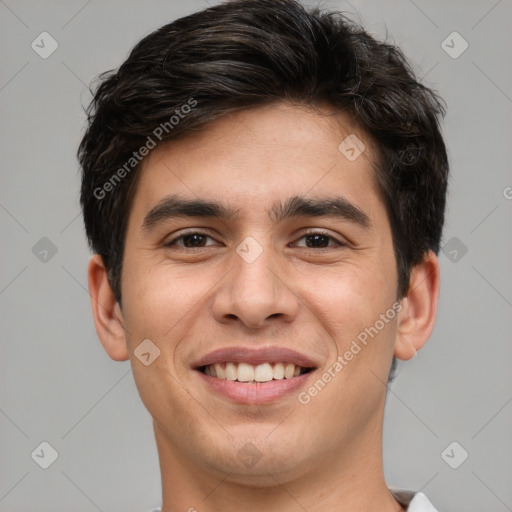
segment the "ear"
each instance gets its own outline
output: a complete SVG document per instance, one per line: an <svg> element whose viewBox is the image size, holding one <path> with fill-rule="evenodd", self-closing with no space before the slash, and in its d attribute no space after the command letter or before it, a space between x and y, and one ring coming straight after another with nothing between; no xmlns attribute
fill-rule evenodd
<svg viewBox="0 0 512 512"><path fill-rule="evenodd" d="M415 356L417 351L422 348L432 333L436 316L440 285L440 271L438 258L433 251L429 251L425 256L422 262L414 267L411 271L409 290L406 297L402 301L403 307L398 316L397 335L394 348L394 355L401 360L408 360Z"/></svg>
<svg viewBox="0 0 512 512"><path fill-rule="evenodd" d="M110 357L116 361L126 361L129 357L127 347L123 316L121 309L115 298L107 277L107 270L100 255L94 254L89 261L88 272L88 280L93 316L97 334L104 348Z"/></svg>

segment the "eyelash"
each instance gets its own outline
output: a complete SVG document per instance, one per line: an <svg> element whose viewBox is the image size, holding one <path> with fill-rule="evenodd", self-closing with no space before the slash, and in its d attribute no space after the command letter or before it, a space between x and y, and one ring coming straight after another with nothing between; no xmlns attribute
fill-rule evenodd
<svg viewBox="0 0 512 512"><path fill-rule="evenodd" d="M308 231L296 240L300 240L305 237L308 236L320 235L333 241L338 245L338 248L346 247L348 244L342 242L332 236L326 232L321 230L315 230L311 231ZM168 248L172 247L176 242L188 236L194 235L198 235L203 236L214 239L210 233L201 231L192 231L181 234L181 235L166 243L163 245ZM303 247L303 249L316 252L328 250L333 249L332 247L313 248ZM196 247L198 248L179 246L181 248L185 250L205 249L208 247Z"/></svg>

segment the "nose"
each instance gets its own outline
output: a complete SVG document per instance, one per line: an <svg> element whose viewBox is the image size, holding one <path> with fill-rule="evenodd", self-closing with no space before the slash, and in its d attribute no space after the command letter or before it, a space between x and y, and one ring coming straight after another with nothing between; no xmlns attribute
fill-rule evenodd
<svg viewBox="0 0 512 512"><path fill-rule="evenodd" d="M249 237L237 247L237 252L233 254L232 268L222 281L213 301L213 313L217 321L223 323L240 322L247 328L253 330L262 328L277 321L291 322L297 315L299 304L299 300L293 290L293 283L285 259L280 257L270 245L263 245L254 238Z"/></svg>

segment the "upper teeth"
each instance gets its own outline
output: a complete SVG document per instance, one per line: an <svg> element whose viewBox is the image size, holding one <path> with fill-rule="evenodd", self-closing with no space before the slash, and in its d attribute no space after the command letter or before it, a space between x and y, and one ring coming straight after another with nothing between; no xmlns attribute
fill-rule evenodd
<svg viewBox="0 0 512 512"><path fill-rule="evenodd" d="M300 375L302 367L291 363L265 363L254 366L250 364L244 363L226 362L228 363L216 363L205 367L205 373L210 376L232 381L237 380L243 382L266 382L275 379L279 380L285 378L290 378Z"/></svg>

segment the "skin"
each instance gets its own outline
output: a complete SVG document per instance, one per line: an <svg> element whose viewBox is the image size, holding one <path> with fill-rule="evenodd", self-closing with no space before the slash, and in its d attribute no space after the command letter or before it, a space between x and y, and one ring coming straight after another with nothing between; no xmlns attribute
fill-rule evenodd
<svg viewBox="0 0 512 512"><path fill-rule="evenodd" d="M382 427L388 375L393 354L404 361L412 358L430 336L434 323L439 292L439 264L434 252L426 254L423 262L412 269L409 294L401 301L402 309L307 405L299 403L296 391L274 403L262 405L239 405L210 390L191 367L195 360L217 348L239 345L257 347L276 345L295 349L318 361L317 378L328 369L366 327L372 326L396 301L397 273L389 220L374 177L372 143L343 116L282 103L231 114L206 126L202 131L157 148L145 159L128 222L122 277L122 310L114 299L101 258L95 254L88 265L91 302L98 336L110 357L118 362L130 358L138 391L152 417L161 466L164 512L191 510L208 511L368 511L396 512L403 510L387 489L382 466ZM338 218L299 217L275 223L264 212L275 201L294 195L313 197L341 195L367 213L372 223L370 230ZM241 218L235 222L205 218L184 218L165 221L147 233L141 227L145 214L170 193L190 199L199 198L222 200L240 210ZM353 132L366 144L366 150L352 163L339 152L338 144ZM199 244L204 247L163 246L190 228L212 233ZM148 367L135 358L134 351L143 339L149 339L160 349L160 356ZM255 238L264 251L250 265L239 256L235 248L248 236ZM308 243L303 231L310 228L327 230L332 239L323 239L323 249ZM261 458L249 468L236 455L248 443L254 445Z"/></svg>

